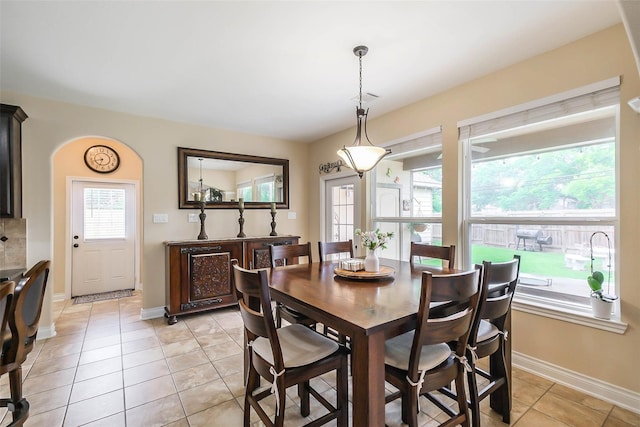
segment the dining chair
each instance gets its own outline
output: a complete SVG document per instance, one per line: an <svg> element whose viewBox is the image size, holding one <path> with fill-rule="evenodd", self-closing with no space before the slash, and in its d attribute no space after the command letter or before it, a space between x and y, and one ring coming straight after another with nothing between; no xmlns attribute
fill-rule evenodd
<svg viewBox="0 0 640 427"><path fill-rule="evenodd" d="M327 259L327 255L347 255L349 259L354 257L353 244L352 238L347 241L329 242L318 241L318 248L320 263ZM348 338L344 335L324 325L323 326L323 334L334 338L343 344L347 344Z"/></svg>
<svg viewBox="0 0 640 427"><path fill-rule="evenodd" d="M478 309L479 314L474 321L467 349L467 358L471 363L471 371L467 373L473 427L480 427L480 401L495 392L500 393L504 403L502 416L503 422L510 423L511 395L511 387L506 362L505 342L508 338L508 332L505 328L505 322L510 311L512 301L519 276L520 256L515 254L513 259L507 262L493 263L489 261L483 261L483 269L482 292ZM498 363L488 372L478 367L477 360L493 355L498 354ZM490 382L480 389L477 379L478 374Z"/></svg>
<svg viewBox="0 0 640 427"><path fill-rule="evenodd" d="M455 264L455 245L445 246L432 245L415 242L411 242L410 249L410 262L413 266L414 261L414 257L418 256L420 259L420 263L422 263L422 258L427 258L443 260L448 262L447 267L449 268L453 268Z"/></svg>
<svg viewBox="0 0 640 427"><path fill-rule="evenodd" d="M0 376L9 373L10 377L10 388L11 398L6 398L0 399L0 407L7 407L11 413L11 421L10 426L22 426L29 416L29 403L22 395L21 387L18 389L15 388L16 382L13 378L13 373L22 365L15 363L14 356L16 351L9 346L15 342L10 340L7 345L3 345L0 361ZM7 329L11 312L15 289L15 282L10 281L0 284L0 304L1 328L0 332L3 337L10 336Z"/></svg>
<svg viewBox="0 0 640 427"><path fill-rule="evenodd" d="M348 255L349 259L354 257L353 245L352 238L347 241L327 242L318 241L318 246L319 256L320 262L327 260L327 255Z"/></svg>
<svg viewBox="0 0 640 427"><path fill-rule="evenodd" d="M305 425L317 426L336 420L338 426L348 426L348 384L347 351L345 347L302 325L294 324L280 328L276 328L271 309L271 300L266 270L247 270L240 267L236 258L232 262L233 272L233 283L245 329L247 348L248 373L246 383L244 405L244 427L250 426L251 420L250 413L252 407L263 423L269 426L283 426L285 417L286 389L294 385L298 385L298 394L300 398L300 412L303 418L310 415L310 394L330 412ZM310 385L310 380L336 370L336 388L337 396L335 406ZM269 409L265 409L259 402L273 394L276 402L275 414L273 420L268 415ZM261 377L270 382L272 386L259 390Z"/></svg>
<svg viewBox="0 0 640 427"><path fill-rule="evenodd" d="M386 403L402 397L402 421L412 427L417 426L417 415L420 410L419 396L424 396L442 410L450 418L441 425L469 425L468 404L464 391L465 371L468 367L466 348L474 317L477 313L481 289L481 268L454 274L435 275L430 272L423 272L416 329L387 340L385 344L385 379L399 390L385 397ZM432 393L448 387L455 380L457 406L450 406L441 398ZM432 312L431 303L439 303L440 307Z"/></svg>
<svg viewBox="0 0 640 427"><path fill-rule="evenodd" d="M22 365L33 348L37 336L38 328L51 261L45 260L39 262L22 276L15 288L9 309L6 324L3 318L3 325L8 325L9 329L3 328L3 336L2 365L0 369L0 374L8 373L11 399L0 399L0 406L9 408L13 413L13 420L11 426L21 426L28 416L29 405L22 395Z"/></svg>
<svg viewBox="0 0 640 427"><path fill-rule="evenodd" d="M311 247L310 242L302 244L280 245L270 245L269 250L272 269L280 265L289 265L298 263L300 257L307 257L307 263L312 264ZM317 322L305 315L281 303L276 303L275 315L277 328L281 327L283 318L293 324L302 324L309 327L314 328Z"/></svg>

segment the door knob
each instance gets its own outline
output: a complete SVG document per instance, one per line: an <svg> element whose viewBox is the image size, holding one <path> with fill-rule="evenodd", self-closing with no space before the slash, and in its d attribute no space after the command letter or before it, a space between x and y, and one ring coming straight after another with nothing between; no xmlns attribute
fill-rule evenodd
<svg viewBox="0 0 640 427"><path fill-rule="evenodd" d="M74 235L73 238L73 239L77 239L80 237L78 235Z"/></svg>
<svg viewBox="0 0 640 427"><path fill-rule="evenodd" d="M79 247L79 243L78 245L77 243L73 245L74 248L78 248Z"/></svg>

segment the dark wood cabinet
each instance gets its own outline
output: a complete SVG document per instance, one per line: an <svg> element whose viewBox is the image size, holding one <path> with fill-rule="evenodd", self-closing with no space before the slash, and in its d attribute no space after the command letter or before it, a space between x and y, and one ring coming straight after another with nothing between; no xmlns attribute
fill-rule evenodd
<svg viewBox="0 0 640 427"><path fill-rule="evenodd" d="M22 109L18 106L0 104L0 217L5 218L22 218L22 190L21 145L21 124L28 117Z"/></svg>
<svg viewBox="0 0 640 427"><path fill-rule="evenodd" d="M270 266L269 244L298 244L298 237L292 236L277 236L279 237L239 238L216 240L206 240L165 242L166 272L166 299L165 314L170 325L177 321L177 316L234 305L236 301L231 282L231 259L237 259L244 268L265 268Z"/></svg>

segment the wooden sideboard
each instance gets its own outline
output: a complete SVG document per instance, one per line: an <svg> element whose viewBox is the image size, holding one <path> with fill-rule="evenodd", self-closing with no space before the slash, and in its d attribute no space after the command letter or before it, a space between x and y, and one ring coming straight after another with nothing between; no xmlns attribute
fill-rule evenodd
<svg viewBox="0 0 640 427"><path fill-rule="evenodd" d="M176 323L177 316L230 306L237 303L232 287L231 278L231 260L236 258L243 267L249 269L270 267L269 245L298 244L299 236L279 236L271 237L235 238L216 240L165 241L166 285L166 297L165 316L170 324Z"/></svg>

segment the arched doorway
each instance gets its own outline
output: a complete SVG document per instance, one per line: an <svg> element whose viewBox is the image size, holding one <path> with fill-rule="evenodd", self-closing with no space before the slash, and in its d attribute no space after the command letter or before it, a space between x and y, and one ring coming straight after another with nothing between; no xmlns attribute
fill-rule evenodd
<svg viewBox="0 0 640 427"><path fill-rule="evenodd" d="M53 154L53 206L54 210L53 223L54 300L67 299L79 292L72 292L74 272L74 250L74 244L80 246L80 234L74 233L73 214L74 186L85 182L84 188L102 188L129 187L132 194L131 206L134 211L132 222L132 232L133 246L132 255L121 255L130 261L133 256L133 288L141 289L142 253L141 237L142 211L141 195L142 177L142 161L136 152L121 142L112 139L100 137L80 137L66 143ZM95 172L85 160L85 153L94 146L107 146L115 152L119 158L118 168L107 173ZM96 257L90 261L97 264ZM98 191L98 195L107 193ZM96 237L100 237L99 230Z"/></svg>

